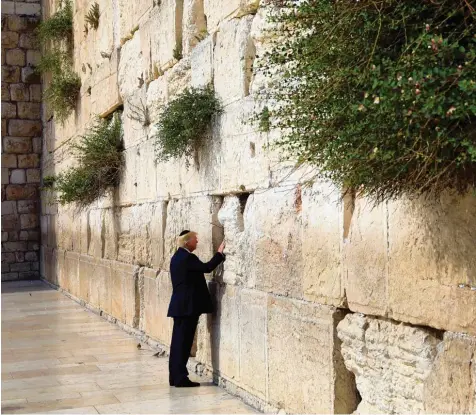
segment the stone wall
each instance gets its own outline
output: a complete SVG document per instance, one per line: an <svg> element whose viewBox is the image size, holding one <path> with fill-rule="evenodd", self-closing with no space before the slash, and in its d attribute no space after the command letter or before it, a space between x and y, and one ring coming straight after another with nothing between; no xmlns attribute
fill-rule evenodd
<svg viewBox="0 0 476 415"><path fill-rule="evenodd" d="M40 79L33 71L33 67L38 63L39 54L33 33L40 19L40 0L16 1L2 1L2 163L2 281L39 278L39 251L40 231L39 220L40 196L38 190L40 179L40 164L42 123L41 122L41 86Z"/></svg>
<svg viewBox="0 0 476 415"><path fill-rule="evenodd" d="M322 413L347 413L356 410L362 394L361 408L384 409L369 398L374 372L357 370L352 358L363 344L348 340L342 327L355 325L352 312L392 320L410 329L390 336L397 349L405 349L406 336L414 336L411 324L426 326L429 333L440 333L430 342L433 349L457 332L466 339L476 335L476 257L473 252L476 229L476 198L444 196L437 202L399 200L372 208L367 200L342 198L340 190L321 180L307 187L302 184L314 173L308 168L297 169L279 161L279 155L265 146L278 138L278 132L262 133L248 120L260 105L254 96L271 81L257 70L253 60L267 47L265 11L256 0L141 0L136 2L98 0L101 15L98 30L84 33L84 17L93 1L77 2L74 15L75 68L83 80L77 109L64 126L44 118L43 174L57 174L75 163L67 147L89 126L95 114L106 115L121 107L123 113L126 170L117 188L84 211L57 205L45 196L42 202L42 276L126 325L138 329L166 346L170 345L171 321L165 317L171 291L169 263L179 231L187 227L199 232L199 257L209 259L224 236L227 241L227 262L208 278L217 311L200 319L194 354L202 369L212 371L218 382L262 409ZM212 83L225 111L213 120L210 137L187 170L183 158L164 163L154 161L154 126L165 104L188 86L201 86ZM416 350L427 337L419 333L408 355L410 364L422 361L428 383L439 373L451 373L450 356ZM416 398L382 385L377 399L391 402L393 412L436 410L425 404L425 393L436 394L430 383ZM454 340L451 346L464 364L468 363L467 345ZM396 376L406 362L386 363L386 372ZM146 108L151 125L137 117L137 108ZM390 340L376 334L374 341L382 351ZM410 368L408 385L423 374ZM46 15L54 9L54 0L44 1ZM173 50L181 45L184 57L176 61ZM362 362L366 368L374 363L366 353Z"/></svg>

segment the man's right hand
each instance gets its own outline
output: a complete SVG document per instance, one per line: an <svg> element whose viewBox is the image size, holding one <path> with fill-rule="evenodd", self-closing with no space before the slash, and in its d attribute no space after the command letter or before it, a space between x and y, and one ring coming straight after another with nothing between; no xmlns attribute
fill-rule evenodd
<svg viewBox="0 0 476 415"><path fill-rule="evenodd" d="M222 254L223 254L224 248L225 250L226 244L224 240L220 245L218 249L218 252Z"/></svg>

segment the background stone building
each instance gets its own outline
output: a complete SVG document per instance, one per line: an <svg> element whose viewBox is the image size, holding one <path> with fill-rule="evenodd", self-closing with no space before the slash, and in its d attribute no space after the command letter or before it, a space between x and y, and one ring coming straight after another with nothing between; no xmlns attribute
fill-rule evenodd
<svg viewBox="0 0 476 415"><path fill-rule="evenodd" d="M40 20L40 1L2 1L2 121L2 281L39 278L39 245L40 237L39 214L39 198L41 139L42 128L41 117L41 79L34 71L33 66L37 64L39 56L33 33Z"/></svg>
<svg viewBox="0 0 476 415"><path fill-rule="evenodd" d="M29 240L10 245L10 228L1 234L3 254L35 253L34 225L22 226L35 220L33 204L16 199L36 199L37 185L30 185L37 164L20 164L22 158L37 160L41 147L43 176L57 174L75 163L68 146L85 131L95 117L123 109L125 171L117 189L84 211L60 205L44 195L41 210L41 276L121 325L137 330L168 348L173 323L165 317L172 289L167 268L180 230L190 228L199 232L199 257L209 258L224 236L227 241L227 260L223 268L208 279L218 312L200 319L196 342L195 370L212 370L221 385L262 410L271 411L329 413L476 412L476 255L476 200L473 194L463 198L442 197L439 203L399 200L374 207L365 199L341 200L341 190L326 182L315 182L310 188L301 185L313 172L281 163L277 154L265 146L276 139L278 132L262 133L249 120L258 105L254 97L270 81L253 66L256 56L266 48L265 12L257 0L99 0L100 16L98 29L84 32L85 16L94 1L74 1L74 67L83 82L76 110L63 126L44 113L42 148L38 139L41 127L37 121L22 121L22 105L15 102L14 90L28 91L19 101L38 101L37 86L20 77L29 57L21 45L21 30L13 24L20 2L2 2L11 12L2 26L2 54L2 72L7 89L2 86L2 100L8 101L2 116L3 145L2 182L11 211L1 222ZM188 170L184 160L156 163L154 153L154 126L164 105L188 86L202 86L212 83L225 111L215 118L209 138ZM43 3L43 14L49 16L59 3L51 0ZM7 275L12 275L17 264L8 264ZM18 186L22 196L10 196ZM181 47L182 59L173 58Z"/></svg>

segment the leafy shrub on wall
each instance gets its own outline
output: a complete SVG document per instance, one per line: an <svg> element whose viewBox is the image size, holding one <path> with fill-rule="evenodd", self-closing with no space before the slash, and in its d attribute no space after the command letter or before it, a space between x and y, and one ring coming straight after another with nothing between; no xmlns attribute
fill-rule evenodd
<svg viewBox="0 0 476 415"><path fill-rule="evenodd" d="M69 0L60 3L60 7L58 11L49 18L42 22L38 28L38 34L44 53L39 64L37 69L42 73L47 73L51 75L51 79L45 91L44 96L47 103L52 110L57 120L63 123L74 110L81 85L80 77L73 70L72 54L73 40L73 15L72 4Z"/></svg>
<svg viewBox="0 0 476 415"><path fill-rule="evenodd" d="M321 178L330 179L340 186L359 189L377 202L403 195L416 196L423 194L436 196L447 189L462 193L476 185L476 56L475 0L372 0L350 1L316 0L268 0L270 19L276 30L270 49L259 59L261 70L273 77L274 86L265 91L262 98L270 103L280 103L265 108L268 112L257 119L268 119L266 127L279 128L283 136L276 144L286 158L316 165Z"/></svg>
<svg viewBox="0 0 476 415"><path fill-rule="evenodd" d="M189 88L179 95L173 100L167 104L156 126L157 130L155 147L156 151L156 156L158 160L165 161L185 155L187 164L190 158L193 157L195 149L199 146L209 127L213 116L221 112L221 107L220 103L211 87L204 88Z"/></svg>
<svg viewBox="0 0 476 415"><path fill-rule="evenodd" d="M117 186L124 164L122 141L122 123L119 114L115 113L111 121L98 119L85 135L81 137L80 143L72 145L72 150L76 152L78 167L71 168L55 177L47 177L43 187L58 191L58 201L62 204L75 203L80 207L84 207L101 197L112 187Z"/></svg>

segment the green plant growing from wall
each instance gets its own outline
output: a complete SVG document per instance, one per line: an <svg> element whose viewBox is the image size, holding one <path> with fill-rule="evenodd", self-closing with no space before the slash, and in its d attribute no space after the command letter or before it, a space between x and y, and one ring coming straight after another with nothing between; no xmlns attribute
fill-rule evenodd
<svg viewBox="0 0 476 415"><path fill-rule="evenodd" d="M59 174L55 177L49 176L46 184L44 178L44 188L50 188L58 193L58 200L60 204L76 203L78 207L83 208L104 195L110 188L118 185L124 162L123 156L122 133L122 124L120 114L116 112L110 121L99 118L81 139L79 143L71 146L78 160L78 166Z"/></svg>
<svg viewBox="0 0 476 415"><path fill-rule="evenodd" d="M41 43L44 44L48 42L62 42L71 43L73 35L73 9L71 0L65 0L60 2L58 11L41 23L38 27L37 31L38 37Z"/></svg>
<svg viewBox="0 0 476 415"><path fill-rule="evenodd" d="M85 17L86 24L93 28L95 30L97 30L99 26L100 12L99 4L96 1L91 7Z"/></svg>
<svg viewBox="0 0 476 415"><path fill-rule="evenodd" d="M211 87L201 88L193 88L187 89L167 104L157 124L156 143L156 156L159 161L165 161L185 155L187 166L195 151L201 143L209 127L214 115L218 114L222 111L220 103Z"/></svg>
<svg viewBox="0 0 476 415"><path fill-rule="evenodd" d="M463 193L476 185L476 15L473 1L459 0L423 1L419 0L359 1L303 0L268 0L269 20L275 27L269 50L258 58L258 67L274 84L262 94L263 101L275 103L264 116L282 133L276 145L286 159L317 166L319 177L330 180L344 188L357 189L377 203L403 195L435 197L447 190Z"/></svg>
<svg viewBox="0 0 476 415"><path fill-rule="evenodd" d="M51 74L51 80L46 88L44 92L44 97L47 103L60 123L64 123L75 108L81 85L80 77L73 70L72 48L73 32L73 23L72 4L70 0L60 2L60 9L51 17L42 22L38 28L39 39L44 51L41 59L36 69L41 73L45 74L47 73Z"/></svg>

